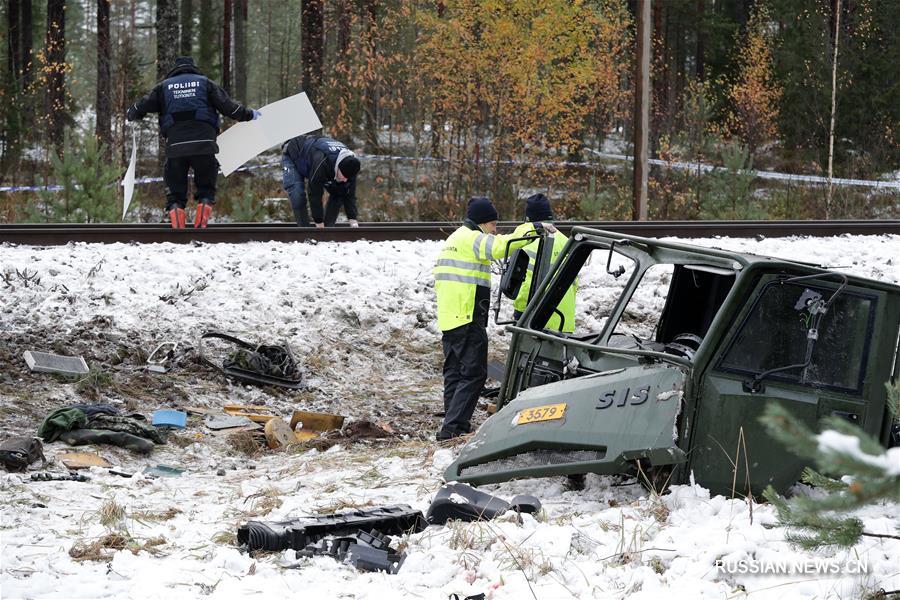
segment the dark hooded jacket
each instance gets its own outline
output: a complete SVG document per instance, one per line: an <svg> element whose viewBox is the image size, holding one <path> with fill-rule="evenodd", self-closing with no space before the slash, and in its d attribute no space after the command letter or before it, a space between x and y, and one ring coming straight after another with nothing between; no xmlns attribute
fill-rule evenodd
<svg viewBox="0 0 900 600"><path fill-rule="evenodd" d="M337 166L344 157L354 154L341 142L325 136L315 135L303 135L291 139L283 145L283 154L289 156L300 176L301 195L305 187L313 220L317 223L324 222L323 195L326 189L330 196L339 196L348 198L354 204L356 200L356 174L343 183L335 180Z"/></svg>
<svg viewBox="0 0 900 600"><path fill-rule="evenodd" d="M238 121L250 121L253 117L253 111L232 100L222 87L202 75L196 67L190 64L179 64L168 73L166 78L128 109L127 117L130 121L142 119L147 113L159 113L161 132L166 140L166 156L172 158L191 155L214 154L218 152L216 141L218 133L218 113ZM174 98L183 98L173 94L173 87L177 95L180 88L189 88L194 105L173 106Z"/></svg>

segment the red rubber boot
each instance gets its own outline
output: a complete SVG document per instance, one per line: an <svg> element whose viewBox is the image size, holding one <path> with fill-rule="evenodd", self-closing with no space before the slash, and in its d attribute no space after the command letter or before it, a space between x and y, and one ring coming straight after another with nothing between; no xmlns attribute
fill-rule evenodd
<svg viewBox="0 0 900 600"><path fill-rule="evenodd" d="M169 215L172 228L177 229L184 229L186 224L186 214L184 208L175 208L169 209Z"/></svg>
<svg viewBox="0 0 900 600"><path fill-rule="evenodd" d="M198 204L194 222L194 228L206 228L210 216L212 212L212 205L202 202Z"/></svg>

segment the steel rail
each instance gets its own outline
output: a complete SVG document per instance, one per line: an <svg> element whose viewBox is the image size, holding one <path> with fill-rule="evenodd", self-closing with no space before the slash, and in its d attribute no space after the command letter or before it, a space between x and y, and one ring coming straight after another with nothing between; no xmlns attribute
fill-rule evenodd
<svg viewBox="0 0 900 600"><path fill-rule="evenodd" d="M206 229L173 230L165 223L137 224L0 224L0 244L34 245L38 246L61 245L72 242L95 243L214 243L334 241L442 240L459 226L459 222L422 222L418 223L363 223L358 229L343 225L324 229L302 228L286 223L254 223L214 224ZM703 237L764 237L866 235L900 234L900 220L838 220L834 221L616 221L560 222L555 224L566 234L575 225L640 236L692 238ZM510 231L517 222L500 222L500 229Z"/></svg>

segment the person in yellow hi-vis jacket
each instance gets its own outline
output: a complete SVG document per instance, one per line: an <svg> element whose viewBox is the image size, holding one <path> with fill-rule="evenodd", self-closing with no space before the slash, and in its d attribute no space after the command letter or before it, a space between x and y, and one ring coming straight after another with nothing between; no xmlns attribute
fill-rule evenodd
<svg viewBox="0 0 900 600"><path fill-rule="evenodd" d="M557 306L557 311L550 318L545 326L546 329L568 333L574 332L575 324L575 308L577 284L577 279L569 288ZM514 302L514 319L518 321L526 307L532 282L538 243L537 239L524 248L529 257L528 271ZM544 194L539 193L533 195L526 200L526 222L552 222L554 218L549 200ZM551 257L551 261L555 262L568 240L568 236L557 230L553 235L553 245Z"/></svg>
<svg viewBox="0 0 900 600"><path fill-rule="evenodd" d="M473 197L468 204L466 218L462 226L450 235L438 257L433 271L437 301L438 327L442 332L445 420L436 435L437 440L447 440L471 431L471 419L478 397L487 377L487 358L488 342L486 329L490 302L491 274L490 261L504 258L510 252L527 244L529 240L511 241L535 232L534 223L521 224L511 235L496 235L497 210L487 197Z"/></svg>

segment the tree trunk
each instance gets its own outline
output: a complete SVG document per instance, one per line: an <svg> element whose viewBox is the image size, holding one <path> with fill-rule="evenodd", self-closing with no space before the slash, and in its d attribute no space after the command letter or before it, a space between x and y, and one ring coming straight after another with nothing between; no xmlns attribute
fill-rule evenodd
<svg viewBox="0 0 900 600"><path fill-rule="evenodd" d="M442 135L445 117L442 106L433 102L434 108L431 118L431 155L436 158L442 155ZM436 4L436 11L438 19L443 19L446 11L446 6L444 0L439 0Z"/></svg>
<svg viewBox="0 0 900 600"><path fill-rule="evenodd" d="M111 52L110 29L110 0L97 0L97 77L96 100L96 119L95 134L99 141L105 145L105 151L108 159L111 146L111 73L110 68Z"/></svg>
<svg viewBox="0 0 900 600"><path fill-rule="evenodd" d="M172 68L177 54L179 40L178 17L178 0L157 0L156 31L156 45L157 49L156 66L157 81L163 80ZM164 162L165 156L165 143L163 137L159 135L158 142L158 159L161 166Z"/></svg>
<svg viewBox="0 0 900 600"><path fill-rule="evenodd" d="M675 101L674 105L673 116L679 112L683 105L683 100L686 76L686 69L688 45L687 34L688 29L678 18L675 30L676 39L675 54L676 67L674 75L675 77L675 86L672 97Z"/></svg>
<svg viewBox="0 0 900 600"><path fill-rule="evenodd" d="M635 221L643 221L647 219L648 171L648 138L649 114L650 54L651 0L638 0L637 53L634 98L634 120L635 124L634 143L633 213L631 218Z"/></svg>
<svg viewBox="0 0 900 600"><path fill-rule="evenodd" d="M47 0L47 23L45 49L45 61L44 70L46 74L45 105L45 111L48 121L48 136L50 144L58 148L62 146L64 135L64 121L67 109L65 76L66 68L65 25L65 0Z"/></svg>
<svg viewBox="0 0 900 600"><path fill-rule="evenodd" d="M379 101L378 94L379 90L375 70L370 68L367 77L366 95L364 103L365 129L366 146L368 151L375 154L380 153L380 143L378 133L378 109ZM376 0L365 0L365 23L369 44L368 59L372 64L376 59L378 50L377 43L377 28L378 6Z"/></svg>
<svg viewBox="0 0 900 600"><path fill-rule="evenodd" d="M337 63L333 69L345 80L350 71L350 51L352 27L352 16L353 4L351 0L339 0L338 6L337 49ZM353 92L351 86L341 85L339 91L343 109L339 112L335 130L337 138L347 143L351 141L355 119L353 117L353 111L350 107Z"/></svg>
<svg viewBox="0 0 900 600"><path fill-rule="evenodd" d="M183 56L191 56L193 52L193 0L181 0L180 7L180 38L179 53Z"/></svg>
<svg viewBox="0 0 900 600"><path fill-rule="evenodd" d="M696 76L701 82L705 79L705 15L706 9L705 4L705 0L697 0L696 22L696 55L695 59L696 71L695 69Z"/></svg>
<svg viewBox="0 0 900 600"><path fill-rule="evenodd" d="M233 0L224 0L224 9L222 47L222 86L230 95L232 86L231 53L232 32L231 34L232 18Z"/></svg>
<svg viewBox="0 0 900 600"><path fill-rule="evenodd" d="M667 39L666 30L663 25L664 6L658 1L652 7L652 23L651 42L657 50L656 59L656 67L651 74L652 97L655 110L651 115L650 136L651 144L650 153L655 156L658 152L658 141L665 131L668 124L668 115L664 112L667 106L666 99L668 70Z"/></svg>
<svg viewBox="0 0 900 600"><path fill-rule="evenodd" d="M314 106L318 99L323 71L323 0L304 0L301 15L301 55L302 87L309 97Z"/></svg>
<svg viewBox="0 0 900 600"><path fill-rule="evenodd" d="M21 89L26 90L32 81L33 75L33 23L32 0L22 0L21 5L20 23L21 29L22 81Z"/></svg>
<svg viewBox="0 0 900 600"><path fill-rule="evenodd" d="M215 62L216 50L214 40L218 39L215 23L213 7L213 0L200 0L199 9L199 27L198 38L199 44L198 65L201 72L211 77L216 78Z"/></svg>
<svg viewBox="0 0 900 600"><path fill-rule="evenodd" d="M841 9L842 0L835 0L834 13L834 24L833 47L831 104L829 135L828 164L828 184L826 200L826 212L825 216L826 220L831 218L833 195L833 173L834 139L836 112L837 74Z"/></svg>
<svg viewBox="0 0 900 600"><path fill-rule="evenodd" d="M234 0L233 10L234 20L234 96L242 103L247 103L247 6L248 0Z"/></svg>
<svg viewBox="0 0 900 600"><path fill-rule="evenodd" d="M177 53L179 41L178 16L178 0L157 0L156 29L157 41L157 57L156 72L158 81L164 79L167 73L172 69Z"/></svg>
<svg viewBox="0 0 900 600"><path fill-rule="evenodd" d="M267 10L266 13L267 18L266 31L266 69L265 74L264 97L263 102L259 103L266 106L270 101L270 90L272 63L272 56L273 52L272 43L272 10Z"/></svg>
<svg viewBox="0 0 900 600"><path fill-rule="evenodd" d="M19 0L8 0L7 5L7 37L8 41L7 64L9 79L13 84L13 90L17 89L22 67L21 29L20 8L20 4Z"/></svg>

